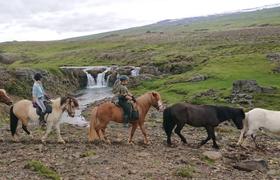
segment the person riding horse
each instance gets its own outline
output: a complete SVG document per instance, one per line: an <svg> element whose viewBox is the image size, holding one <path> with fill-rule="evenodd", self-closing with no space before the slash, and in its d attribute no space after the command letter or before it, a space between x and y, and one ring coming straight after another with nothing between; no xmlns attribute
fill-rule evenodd
<svg viewBox="0 0 280 180"><path fill-rule="evenodd" d="M127 85L129 80L129 77L125 75L123 75L119 77L119 82L115 84L113 88L113 92L118 98L118 104L123 108L124 112L124 127L128 127L128 124L131 119L131 114L133 106L132 105L130 102L131 100L134 101L135 101L135 99L132 94L128 91Z"/></svg>
<svg viewBox="0 0 280 180"><path fill-rule="evenodd" d="M36 107L36 105L39 106L40 110L39 114L39 120L41 125L45 125L46 123L44 117L46 113L46 107L44 102L47 100L49 100L49 96L45 93L42 83L41 79L44 77L39 73L36 73L34 76L34 82L32 90L32 101L34 106Z"/></svg>

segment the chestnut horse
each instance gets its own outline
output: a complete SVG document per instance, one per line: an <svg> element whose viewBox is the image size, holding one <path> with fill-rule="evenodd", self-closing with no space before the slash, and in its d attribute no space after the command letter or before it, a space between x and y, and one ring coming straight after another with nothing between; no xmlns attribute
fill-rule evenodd
<svg viewBox="0 0 280 180"><path fill-rule="evenodd" d="M58 138L58 142L61 143L65 143L60 134L60 120L61 116L64 111L67 111L68 115L72 117L76 116L75 115L75 109L79 106L77 101L75 98L71 97L61 97L63 98L58 98L54 100L51 100L52 112L52 113L45 115L46 121L47 119L47 129L44 136L40 139L44 144L48 135L51 131L53 126L55 126ZM14 136L16 134L17 135L16 131L19 119L22 123L22 127L25 132L32 137L32 133L28 131L27 126L29 120L36 121L38 121L39 117L36 112L36 108L34 108L32 102L24 99L16 103L11 107L10 112L10 126L12 135L14 139L15 140L16 140Z"/></svg>
<svg viewBox="0 0 280 180"><path fill-rule="evenodd" d="M12 101L10 97L9 97L4 89L0 89L0 102L2 102L8 105L11 105L12 103Z"/></svg>
<svg viewBox="0 0 280 180"><path fill-rule="evenodd" d="M93 108L91 116L89 134L89 141L92 142L97 139L101 139L103 141L107 141L109 144L110 142L105 135L105 130L107 126L107 125L110 121L114 121L120 123L124 122L123 121L123 111L121 108L110 102L106 102L94 108ZM128 141L130 143L132 143L132 138L136 129L139 126L144 137L144 143L148 145L148 140L146 132L144 125L145 117L151 106L155 107L158 110L162 111L163 109L163 105L161 99L160 94L156 92L148 92L136 99L136 107L139 113L139 119L133 122L132 121L132 125Z"/></svg>

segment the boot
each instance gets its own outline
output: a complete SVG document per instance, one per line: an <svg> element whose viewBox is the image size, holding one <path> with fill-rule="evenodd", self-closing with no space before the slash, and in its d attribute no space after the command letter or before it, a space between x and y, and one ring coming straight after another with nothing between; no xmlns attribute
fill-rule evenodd
<svg viewBox="0 0 280 180"><path fill-rule="evenodd" d="M124 118L123 127L128 128L129 126L129 120L127 115L125 115Z"/></svg>
<svg viewBox="0 0 280 180"><path fill-rule="evenodd" d="M41 113L39 117L39 124L43 127L47 126L46 125L46 122L44 118L45 114L43 113Z"/></svg>

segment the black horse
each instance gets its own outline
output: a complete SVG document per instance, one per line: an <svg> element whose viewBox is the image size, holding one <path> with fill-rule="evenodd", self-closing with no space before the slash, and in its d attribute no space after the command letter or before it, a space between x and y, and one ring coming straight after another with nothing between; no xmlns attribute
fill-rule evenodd
<svg viewBox="0 0 280 180"><path fill-rule="evenodd" d="M187 143L186 139L180 132L186 123L192 126L197 127L205 127L208 135L206 139L201 141L200 146L204 145L206 143L211 139L213 140L213 148L219 148L216 142L214 128L224 121L232 119L234 123L238 129L243 129L243 120L245 117L244 111L240 108L233 108L224 106L202 105L195 105L184 103L177 103L165 109L163 115L163 126L165 131L167 135L167 144L171 147L171 136L173 128L176 126L175 132L181 139L182 143Z"/></svg>

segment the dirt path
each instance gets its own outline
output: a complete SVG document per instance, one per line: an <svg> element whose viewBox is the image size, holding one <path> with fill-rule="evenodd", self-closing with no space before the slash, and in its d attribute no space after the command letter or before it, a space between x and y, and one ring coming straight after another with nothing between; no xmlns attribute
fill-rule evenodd
<svg viewBox="0 0 280 180"><path fill-rule="evenodd" d="M207 150L213 150L211 141L201 148L196 148L198 142L206 136L204 129L198 129L185 127L183 133L186 137L188 141L187 145L180 144L178 137L173 135L173 141L177 146L173 148L165 146L165 135L162 129L160 120L150 120L146 124L151 142L148 146L144 145L142 134L137 129L134 139L136 145L128 145L126 141L128 134L128 129L123 128L120 124L111 123L107 131L112 144L110 145L102 143L89 144L87 141L87 129L83 128L74 127L70 125L62 125L61 129L63 138L68 142L65 145L56 143L56 134L51 135L46 145L42 145L40 141L43 131L38 128L32 128L34 135L34 139L32 140L20 130L21 141L17 143L12 142L10 134L7 127L1 130L0 137L0 179L44 179L45 177L41 175L35 170L26 166L30 160L38 160L51 169L56 171L62 179L183 179L183 176L201 178L226 179L264 179L279 176L280 153L278 141L262 134L258 139L260 143L266 146L266 151L256 151L250 142L247 149L235 146L239 133L236 129L226 124L219 128L219 139L218 143L221 147L220 151L223 155L222 159L215 161L207 159L201 154ZM257 159L267 160L270 169L269 173L264 173L256 171L250 172L241 171L233 168L232 165L241 160L248 159Z"/></svg>

